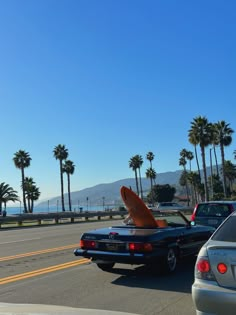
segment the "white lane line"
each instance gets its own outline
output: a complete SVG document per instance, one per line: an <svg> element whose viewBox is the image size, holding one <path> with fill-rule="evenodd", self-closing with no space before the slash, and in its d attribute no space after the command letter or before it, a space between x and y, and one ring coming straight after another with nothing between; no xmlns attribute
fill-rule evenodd
<svg viewBox="0 0 236 315"><path fill-rule="evenodd" d="M42 238L31 238L29 239L25 239L13 241L7 242L1 242L0 245L7 244L15 243L29 241L34 240L38 240Z"/></svg>

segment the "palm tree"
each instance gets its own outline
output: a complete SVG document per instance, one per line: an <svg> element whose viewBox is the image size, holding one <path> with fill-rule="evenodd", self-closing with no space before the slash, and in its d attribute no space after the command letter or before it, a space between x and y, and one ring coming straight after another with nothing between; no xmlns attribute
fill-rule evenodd
<svg viewBox="0 0 236 315"><path fill-rule="evenodd" d="M38 200L41 194L38 187L36 186L34 181L32 177L26 177L24 182L25 188L26 198L28 202L28 211L26 212L32 213L33 211L34 205L34 201Z"/></svg>
<svg viewBox="0 0 236 315"><path fill-rule="evenodd" d="M180 176L179 181L179 185L183 187L185 187L185 192L186 190L186 186L188 178L188 172L185 170L184 169ZM187 197L186 199L188 199Z"/></svg>
<svg viewBox="0 0 236 315"><path fill-rule="evenodd" d="M194 156L192 152L191 151L187 151L186 158L189 162L189 170L191 173L191 161L193 160Z"/></svg>
<svg viewBox="0 0 236 315"><path fill-rule="evenodd" d="M68 156L68 149L66 149L65 145L62 145L60 144L56 146L53 151L55 159L58 160L59 160L60 169L60 173L61 189L61 197L62 211L65 211L64 198L64 191L63 174L63 160L66 160Z"/></svg>
<svg viewBox="0 0 236 315"><path fill-rule="evenodd" d="M193 160L194 156L192 152L191 151L187 151L185 156L186 158L189 162L189 172L191 172L192 171L191 166L191 161ZM187 178L187 184L188 182L190 183L190 187L192 199L192 204L193 202L193 197L194 189L190 181L188 181L188 175Z"/></svg>
<svg viewBox="0 0 236 315"><path fill-rule="evenodd" d="M191 171L187 174L187 178L191 185L193 189L193 203L195 204L199 201L200 185L200 180L198 172L195 172Z"/></svg>
<svg viewBox="0 0 236 315"><path fill-rule="evenodd" d="M34 212L33 211L34 205L34 201L37 201L39 199L41 192L40 192L38 187L34 186L32 186L29 197L31 201L30 213Z"/></svg>
<svg viewBox="0 0 236 315"><path fill-rule="evenodd" d="M70 174L71 176L74 172L75 168L75 166L72 161L68 160L66 160L63 165L62 170L67 174L68 190L69 209L71 211L72 211L71 206L71 200L70 183Z"/></svg>
<svg viewBox="0 0 236 315"><path fill-rule="evenodd" d="M216 167L217 175L219 178L219 169L217 157L216 150L216 148L219 144L219 140L217 136L217 127L216 123L213 123L212 126L211 145L212 143L214 155Z"/></svg>
<svg viewBox="0 0 236 315"><path fill-rule="evenodd" d="M153 194L153 182L156 178L156 174L155 170L151 167L147 169L146 172L146 177L150 179L151 188L151 192L152 206L154 201Z"/></svg>
<svg viewBox="0 0 236 315"><path fill-rule="evenodd" d="M27 210L26 199L25 193L25 189L24 184L25 178L24 169L30 166L31 157L30 157L29 153L23 150L19 150L19 151L15 153L13 159L15 166L21 170L22 183L23 199L24 211L26 214Z"/></svg>
<svg viewBox="0 0 236 315"><path fill-rule="evenodd" d="M142 182L141 171L141 167L143 163L143 159L141 155L136 155L135 157L137 161L139 176L139 183L140 187L141 199L143 199L143 195Z"/></svg>
<svg viewBox="0 0 236 315"><path fill-rule="evenodd" d="M32 177L25 177L24 182L21 186L23 188L24 185L26 199L28 204L27 207L27 211L25 212L29 213L30 211L31 206L30 203L30 192L32 188L35 184L35 182L34 182Z"/></svg>
<svg viewBox="0 0 236 315"><path fill-rule="evenodd" d="M1 183L0 184L0 214L2 214L2 206L4 203L4 209L6 209L6 206L7 202L12 201L12 202L19 201L19 198L16 191L11 187L7 184L3 182Z"/></svg>
<svg viewBox="0 0 236 315"><path fill-rule="evenodd" d="M139 190L138 175L137 171L139 166L138 162L135 155L134 157L133 155L129 161L129 167L133 169L131 170L133 170L135 174L136 188L137 193L139 196Z"/></svg>
<svg viewBox="0 0 236 315"><path fill-rule="evenodd" d="M195 134L193 130L189 130L188 139L189 141L194 147L195 154L196 160L198 171L198 173L201 180L201 175L199 163L198 159L197 148L198 141Z"/></svg>
<svg viewBox="0 0 236 315"><path fill-rule="evenodd" d="M149 160L150 164L150 168L152 168L152 162L155 156L152 152L149 151L146 155L146 159Z"/></svg>
<svg viewBox="0 0 236 315"><path fill-rule="evenodd" d="M185 157L187 152L184 148L180 153L181 156L179 160L179 165L182 166L183 166L184 172L185 184L187 196L188 204L189 206L189 192L188 185L187 174L188 174L186 170L186 166L187 162Z"/></svg>
<svg viewBox="0 0 236 315"><path fill-rule="evenodd" d="M154 170L153 168L152 166L152 162L154 159L155 155L150 151L146 154L146 159L149 160L150 164L150 168ZM153 178L153 183L156 184L155 182L156 176L155 174L155 178ZM155 173L156 175L156 172L154 171Z"/></svg>
<svg viewBox="0 0 236 315"><path fill-rule="evenodd" d="M195 144L199 144L201 152L202 160L202 165L204 178L204 182L205 200L208 201L209 199L209 194L207 182L206 162L205 153L205 149L211 142L212 128L212 124L208 122L208 118L201 116L197 116L191 123L191 128L189 131L189 139L194 139Z"/></svg>
<svg viewBox="0 0 236 315"><path fill-rule="evenodd" d="M227 197L226 186L225 166L224 147L230 145L232 141L232 135L234 131L226 122L222 120L223 121L218 121L215 125L215 130L217 142L218 142L220 146L222 167L222 175L223 181L222 179L223 185L224 197Z"/></svg>
<svg viewBox="0 0 236 315"><path fill-rule="evenodd" d="M233 187L233 183L236 178L236 165L234 165L231 161L227 160L226 162L225 160L225 165L224 170L225 168L225 176L227 181L228 179L229 185L229 189L231 194L232 193Z"/></svg>

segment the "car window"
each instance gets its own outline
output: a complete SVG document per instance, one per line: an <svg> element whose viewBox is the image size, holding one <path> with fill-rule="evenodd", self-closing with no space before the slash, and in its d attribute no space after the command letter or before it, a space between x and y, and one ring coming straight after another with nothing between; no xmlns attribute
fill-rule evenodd
<svg viewBox="0 0 236 315"><path fill-rule="evenodd" d="M236 228L235 230L236 222L236 216L232 216L227 220L226 220L222 226L218 229L212 237L213 240L231 242L236 242Z"/></svg>
<svg viewBox="0 0 236 315"><path fill-rule="evenodd" d="M205 204L201 205L201 203L198 207L196 215L198 216L202 216L221 217L227 217L231 212L229 208L229 205L225 204Z"/></svg>
<svg viewBox="0 0 236 315"><path fill-rule="evenodd" d="M170 227L172 225L182 226L186 226L187 222L184 219L178 212L174 213L175 212L169 212L165 210L165 211L157 213L155 213L155 219L165 219Z"/></svg>

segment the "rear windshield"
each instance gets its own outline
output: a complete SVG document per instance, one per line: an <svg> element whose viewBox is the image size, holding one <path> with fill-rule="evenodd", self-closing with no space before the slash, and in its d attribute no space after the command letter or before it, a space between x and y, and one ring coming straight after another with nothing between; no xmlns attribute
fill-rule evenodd
<svg viewBox="0 0 236 315"><path fill-rule="evenodd" d="M199 204L198 207L196 214L198 216L205 216L210 217L208 216L215 217L227 217L231 212L228 204Z"/></svg>
<svg viewBox="0 0 236 315"><path fill-rule="evenodd" d="M218 229L212 237L213 240L231 242L236 242L236 227L235 229L236 223L236 216L232 216L227 220L226 220L224 224Z"/></svg>

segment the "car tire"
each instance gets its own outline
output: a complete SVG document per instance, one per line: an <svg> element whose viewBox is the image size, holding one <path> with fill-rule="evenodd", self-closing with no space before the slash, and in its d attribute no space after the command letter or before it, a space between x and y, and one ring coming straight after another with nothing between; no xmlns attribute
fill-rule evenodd
<svg viewBox="0 0 236 315"><path fill-rule="evenodd" d="M177 265L177 250L173 248L169 248L167 253L164 259L163 258L162 267L162 271L165 273L171 273L175 272Z"/></svg>
<svg viewBox="0 0 236 315"><path fill-rule="evenodd" d="M109 263L97 263L97 267L102 270L105 271L109 272L110 271L111 271L115 264L116 263L113 262Z"/></svg>

